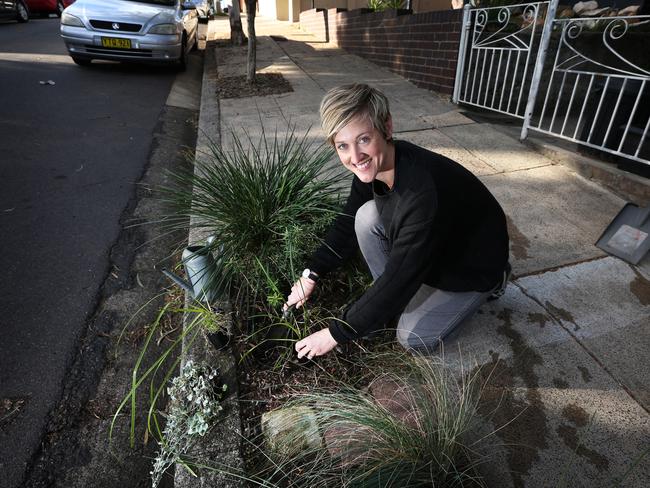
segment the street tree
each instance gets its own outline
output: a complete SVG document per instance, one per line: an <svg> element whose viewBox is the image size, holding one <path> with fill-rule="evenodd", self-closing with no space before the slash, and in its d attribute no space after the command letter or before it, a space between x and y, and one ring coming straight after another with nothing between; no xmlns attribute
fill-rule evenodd
<svg viewBox="0 0 650 488"><path fill-rule="evenodd" d="M229 20L231 33L230 37L232 45L240 46L244 43L246 39L243 30L241 19L241 14L239 0L233 0L231 7L229 10Z"/></svg>
<svg viewBox="0 0 650 488"><path fill-rule="evenodd" d="M248 40L247 74L247 81L249 85L255 83L256 67L256 45L255 22L256 4L258 0L246 0L247 14Z"/></svg>

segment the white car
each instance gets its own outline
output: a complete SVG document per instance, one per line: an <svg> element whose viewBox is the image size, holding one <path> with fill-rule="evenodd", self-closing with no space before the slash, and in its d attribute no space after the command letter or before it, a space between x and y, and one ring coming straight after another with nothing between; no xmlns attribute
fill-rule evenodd
<svg viewBox="0 0 650 488"><path fill-rule="evenodd" d="M195 6L200 20L208 21L212 15L211 10L210 2L207 0L186 0L188 4L191 4Z"/></svg>
<svg viewBox="0 0 650 488"><path fill-rule="evenodd" d="M185 69L187 53L197 45L198 22L197 11L193 4L185 3L181 0L78 0L63 11L61 18L61 35L74 62L82 66L90 64L91 60L98 59L132 62L169 63Z"/></svg>

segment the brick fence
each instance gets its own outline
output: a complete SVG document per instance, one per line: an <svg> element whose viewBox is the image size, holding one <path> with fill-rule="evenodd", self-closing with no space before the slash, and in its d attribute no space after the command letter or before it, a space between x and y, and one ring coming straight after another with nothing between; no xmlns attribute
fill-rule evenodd
<svg viewBox="0 0 650 488"><path fill-rule="evenodd" d="M408 11L389 10L382 12L369 12L363 9L350 11L313 9L300 13L300 25L302 29L313 34L322 42L328 42L385 67L411 81L419 87L450 95L453 91L462 20L462 10L437 11L412 14Z"/></svg>

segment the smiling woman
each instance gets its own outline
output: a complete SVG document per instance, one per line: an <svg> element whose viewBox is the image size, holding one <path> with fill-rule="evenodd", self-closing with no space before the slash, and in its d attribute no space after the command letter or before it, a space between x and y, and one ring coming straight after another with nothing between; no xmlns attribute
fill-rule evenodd
<svg viewBox="0 0 650 488"><path fill-rule="evenodd" d="M173 64L184 70L188 52L197 46L198 17L195 6L176 0L139 0L135 1L115 0L78 0L61 15L61 35L74 62L80 65L89 65L92 59L100 59L127 62L141 62Z"/></svg>
<svg viewBox="0 0 650 488"><path fill-rule="evenodd" d="M438 347L447 334L472 315L484 301L499 297L505 289L510 270L508 262L508 235L505 216L498 202L478 178L456 162L410 143L393 139L393 124L388 99L383 93L365 84L352 84L333 88L325 95L320 108L322 126L328 140L334 147L341 162L354 176L347 203L331 227L323 244L306 263L307 267L293 287L284 308L303 306L325 274L341 266L360 249L374 281L361 297L328 326L297 342L295 346L299 358L325 355L339 344L364 337L388 326L395 328L398 341L407 350L430 353Z"/></svg>

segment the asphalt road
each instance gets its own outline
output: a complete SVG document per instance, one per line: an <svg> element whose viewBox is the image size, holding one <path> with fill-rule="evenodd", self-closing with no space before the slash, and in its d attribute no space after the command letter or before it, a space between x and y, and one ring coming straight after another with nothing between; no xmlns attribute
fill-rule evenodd
<svg viewBox="0 0 650 488"><path fill-rule="evenodd" d="M135 185L143 173L151 147L152 134L176 74L170 69L104 63L83 69L72 63L58 34L58 19L37 19L26 24L0 23L0 274L0 486L18 487L28 464L39 447L48 412L61 397L62 382L76 352L86 321L96 308L101 284L113 270L109 269L109 253L121 230L120 216L135 193ZM50 79L55 84L39 84Z"/></svg>

